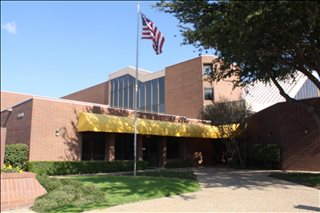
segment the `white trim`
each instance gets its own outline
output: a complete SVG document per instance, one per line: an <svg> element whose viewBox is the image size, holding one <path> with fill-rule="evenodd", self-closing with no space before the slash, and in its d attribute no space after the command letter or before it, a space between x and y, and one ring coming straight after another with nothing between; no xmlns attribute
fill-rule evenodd
<svg viewBox="0 0 320 213"><path fill-rule="evenodd" d="M165 76L165 71L163 70L156 72L152 72L139 68L138 72L139 72L138 80L142 82L144 82L159 78ZM135 67L131 66L129 66L125 68L115 72L111 74L109 74L109 80L111 80L128 74L134 78L135 78Z"/></svg>

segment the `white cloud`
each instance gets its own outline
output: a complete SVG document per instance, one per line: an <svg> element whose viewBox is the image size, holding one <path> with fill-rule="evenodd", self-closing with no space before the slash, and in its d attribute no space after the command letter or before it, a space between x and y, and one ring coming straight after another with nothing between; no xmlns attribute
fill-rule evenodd
<svg viewBox="0 0 320 213"><path fill-rule="evenodd" d="M1 28L12 34L16 34L16 25L14 21L10 22L9 22L1 26Z"/></svg>

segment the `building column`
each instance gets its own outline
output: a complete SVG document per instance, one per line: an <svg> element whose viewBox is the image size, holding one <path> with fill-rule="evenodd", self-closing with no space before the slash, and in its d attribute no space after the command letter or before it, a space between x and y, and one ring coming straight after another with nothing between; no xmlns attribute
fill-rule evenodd
<svg viewBox="0 0 320 213"><path fill-rule="evenodd" d="M106 155L105 157L106 161L114 161L115 159L115 133L106 133L105 142L105 155Z"/></svg>
<svg viewBox="0 0 320 213"><path fill-rule="evenodd" d="M159 140L159 167L164 167L167 162L167 138L165 137L160 137Z"/></svg>
<svg viewBox="0 0 320 213"><path fill-rule="evenodd" d="M139 161L143 161L143 135L137 135L137 160Z"/></svg>

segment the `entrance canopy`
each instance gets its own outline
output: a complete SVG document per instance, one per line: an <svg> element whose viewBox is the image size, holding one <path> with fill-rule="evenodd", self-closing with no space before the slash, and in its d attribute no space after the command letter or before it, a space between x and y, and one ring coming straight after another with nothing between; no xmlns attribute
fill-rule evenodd
<svg viewBox="0 0 320 213"><path fill-rule="evenodd" d="M182 137L205 138L221 138L217 127L209 125L199 124L178 123L162 121L154 120L142 119L138 119L137 132L138 134L147 135L165 136ZM78 132L84 132L88 131L97 132L124 133L134 133L134 120L133 118L118 116L80 112L78 116Z"/></svg>

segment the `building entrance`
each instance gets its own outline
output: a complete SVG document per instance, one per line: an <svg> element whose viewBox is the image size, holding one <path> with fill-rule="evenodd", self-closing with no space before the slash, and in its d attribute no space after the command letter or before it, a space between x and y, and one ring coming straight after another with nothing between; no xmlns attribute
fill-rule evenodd
<svg viewBox="0 0 320 213"><path fill-rule="evenodd" d="M144 136L143 141L143 159L144 161L148 161L148 165L151 167L159 167L159 146L158 137L154 136Z"/></svg>

